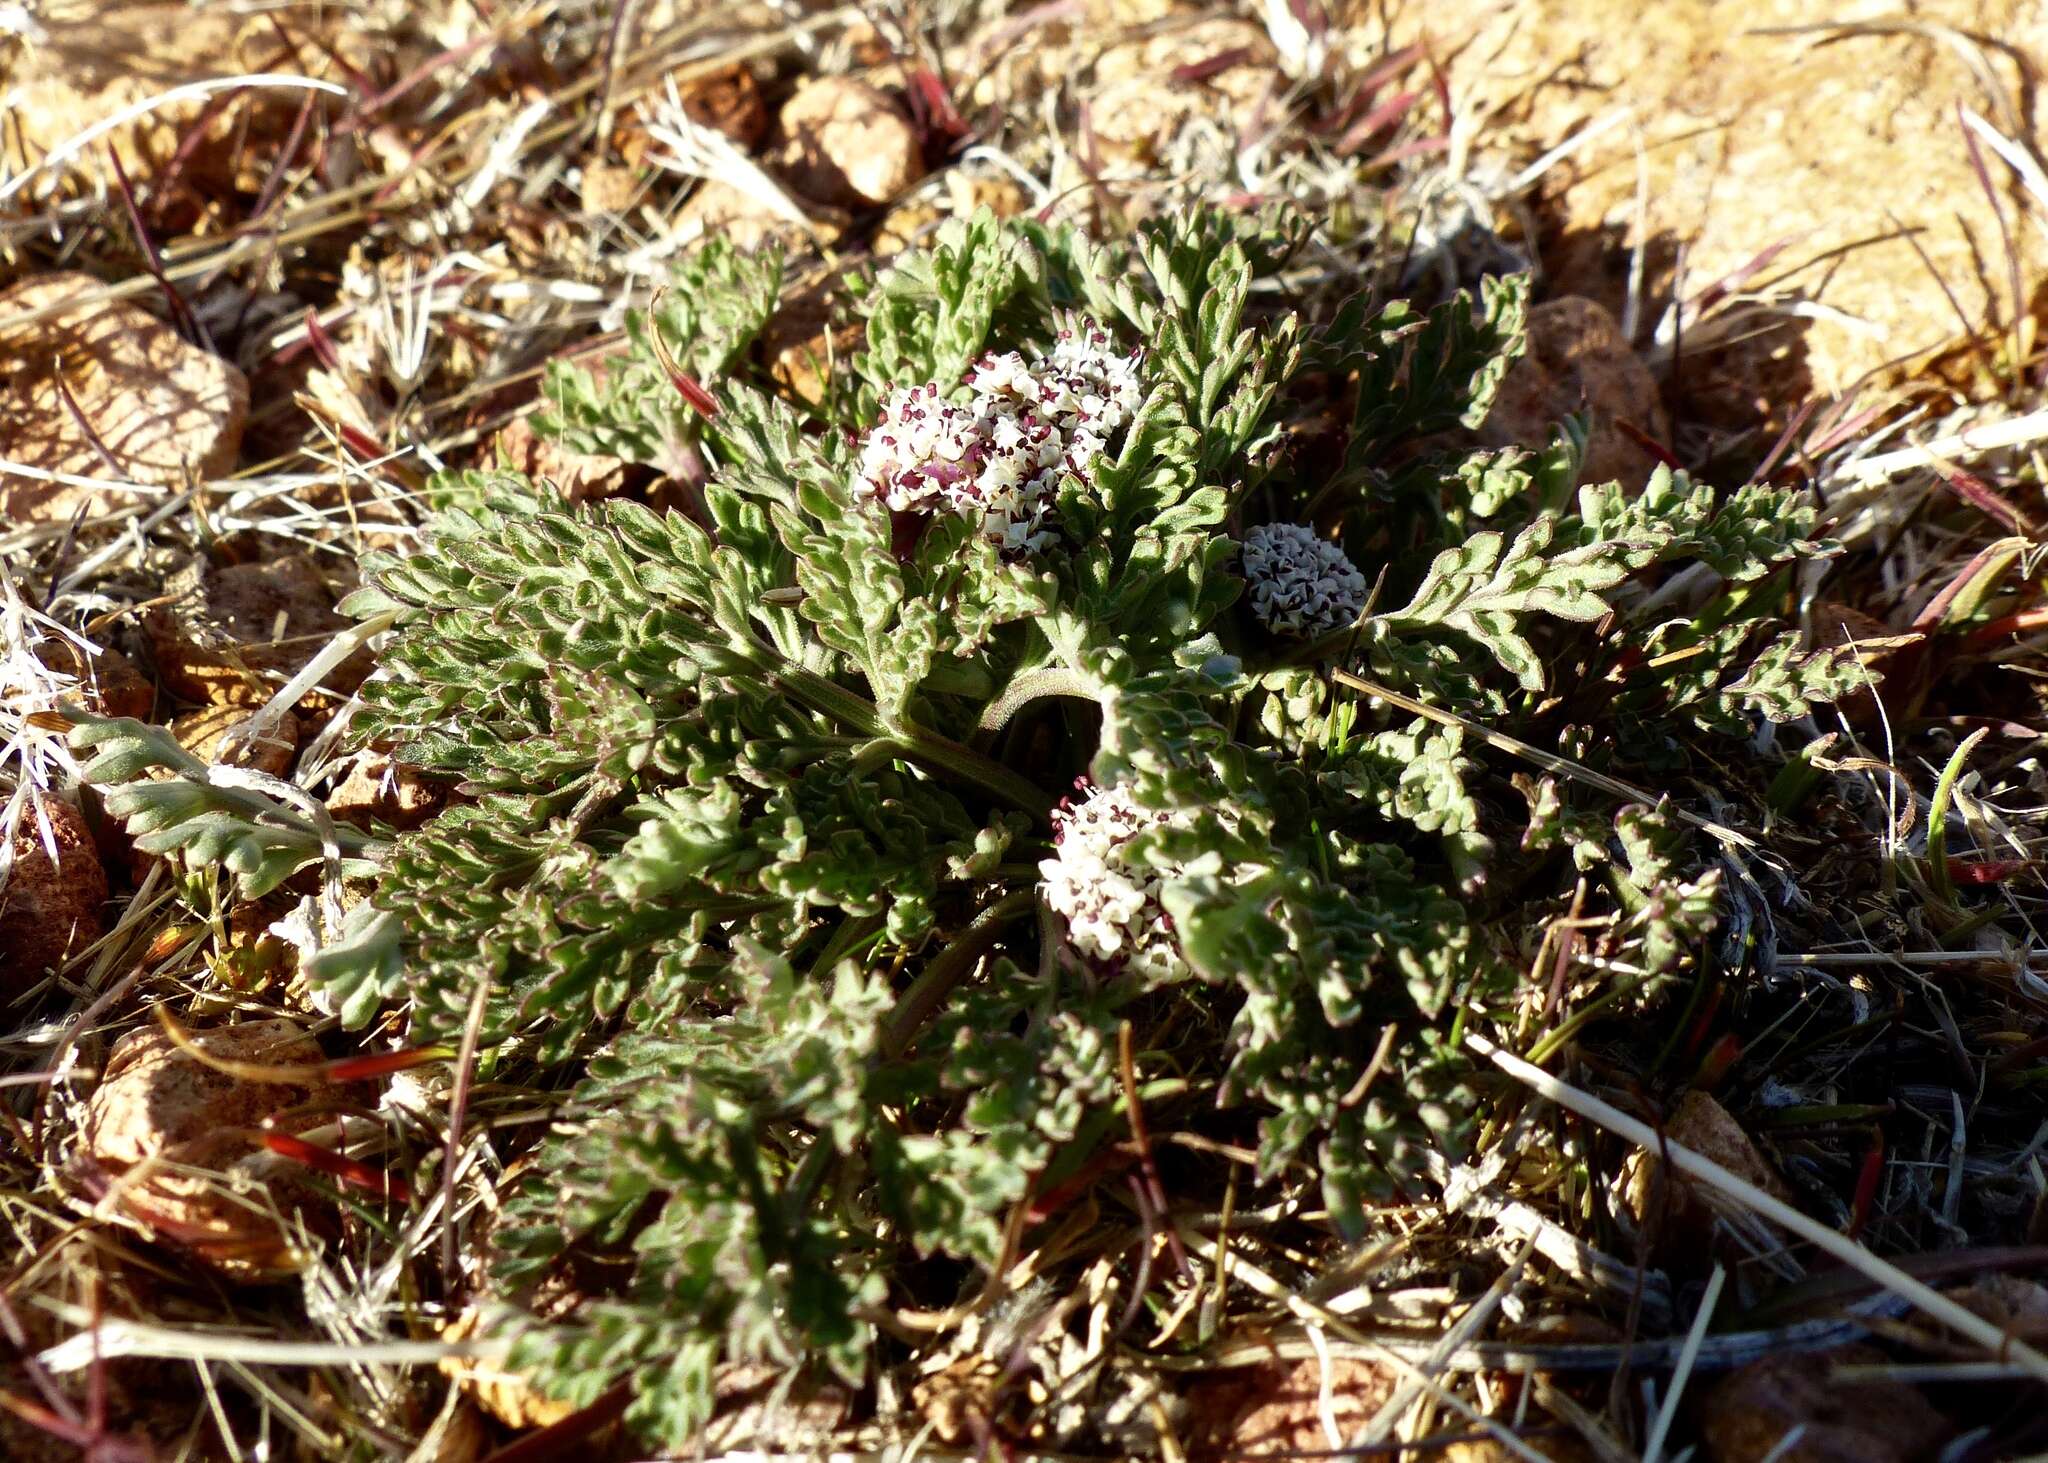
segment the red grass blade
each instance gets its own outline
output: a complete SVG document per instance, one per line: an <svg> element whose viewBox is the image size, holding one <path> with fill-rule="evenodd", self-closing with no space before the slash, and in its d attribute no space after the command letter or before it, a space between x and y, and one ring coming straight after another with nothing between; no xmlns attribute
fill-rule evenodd
<svg viewBox="0 0 2048 1463"><path fill-rule="evenodd" d="M414 1193L408 1180L400 1176L288 1134L271 1132L263 1135L264 1146L271 1152L331 1177L347 1186L360 1189L400 1204L410 1203Z"/></svg>
<svg viewBox="0 0 2048 1463"><path fill-rule="evenodd" d="M1885 1145L1882 1130L1873 1130L1871 1145L1863 1158L1851 1207L1851 1220L1845 1232L1849 1238L1856 1238L1865 1227L1872 1211L1878 1187L1883 1173L1885 1157Z"/></svg>
<svg viewBox="0 0 2048 1463"><path fill-rule="evenodd" d="M2003 884L2019 874L2037 866L2037 860L2024 858L1966 861L1951 857L1948 861L1949 878L1957 885L1984 886Z"/></svg>
<svg viewBox="0 0 2048 1463"><path fill-rule="evenodd" d="M1765 268L1802 235L1789 234L1767 246L1745 263L1704 287L1686 306L1696 320L1723 299L1734 293Z"/></svg>
<svg viewBox="0 0 2048 1463"><path fill-rule="evenodd" d="M1254 54L1251 46L1229 48L1205 58L1178 66L1169 74L1175 83L1190 84L1206 80L1248 60Z"/></svg>
<svg viewBox="0 0 2048 1463"><path fill-rule="evenodd" d="M1349 156L1357 152L1374 136L1399 122L1425 93L1419 90L1408 90L1399 93L1373 108L1349 127L1333 149L1340 155Z"/></svg>
<svg viewBox="0 0 2048 1463"><path fill-rule="evenodd" d="M452 1060L456 1054L453 1049L443 1046L428 1046L417 1048L334 1060L324 1065L323 1072L330 1081L349 1082L367 1080L440 1062Z"/></svg>
<svg viewBox="0 0 2048 1463"><path fill-rule="evenodd" d="M1979 478L1959 468L1946 471L1936 470L1941 481L1955 494L2001 525L2009 533L2026 534L2031 532L2031 524L2020 511Z"/></svg>
<svg viewBox="0 0 2048 1463"><path fill-rule="evenodd" d="M1816 426L1816 435L1805 444L1804 451L1809 457L1819 457L1846 441L1882 414L1884 406L1874 405L1852 415L1847 420L1835 423L1836 410L1832 409Z"/></svg>
<svg viewBox="0 0 2048 1463"><path fill-rule="evenodd" d="M962 116L945 82L931 68L919 67L907 73L908 95L915 125L928 163L936 163L951 155L974 132Z"/></svg>
<svg viewBox="0 0 2048 1463"><path fill-rule="evenodd" d="M1675 470L1682 470L1682 463L1668 448L1626 419L1616 418L1614 424L1618 430L1664 465Z"/></svg>

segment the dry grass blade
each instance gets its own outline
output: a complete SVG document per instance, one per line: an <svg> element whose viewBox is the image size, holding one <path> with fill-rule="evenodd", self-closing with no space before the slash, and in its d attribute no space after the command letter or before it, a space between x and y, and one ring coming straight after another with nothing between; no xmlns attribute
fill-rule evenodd
<svg viewBox="0 0 2048 1463"><path fill-rule="evenodd" d="M36 165L0 183L0 203L14 196L41 172L62 166L101 138L166 105L183 99L207 96L215 92L255 87L270 87L306 90L346 98L347 89L339 84L302 76L264 73L214 78L194 82L149 96L94 123L43 155Z"/></svg>
<svg viewBox="0 0 2048 1463"><path fill-rule="evenodd" d="M1844 486L1864 486L1949 461L1970 461L2004 449L2030 446L2048 438L2048 411L2038 411L1970 427L1933 438L1921 445L1850 460L1829 475L1832 481Z"/></svg>
<svg viewBox="0 0 2048 1463"><path fill-rule="evenodd" d="M223 1363L238 1362L269 1366L320 1367L355 1365L432 1364L448 1358L499 1359L504 1345L485 1341L418 1342L384 1341L361 1344L283 1341L268 1337L242 1336L116 1320L104 1320L95 1330L84 1332L38 1353L38 1363L59 1374L83 1370L99 1358L142 1357Z"/></svg>
<svg viewBox="0 0 2048 1463"><path fill-rule="evenodd" d="M1665 1445L1678 1414L1680 1403L1697 1361L1726 1279L1726 1269L1717 1262L1700 1303L1663 1403L1658 1412L1644 1449L1644 1463L1660 1463Z"/></svg>
<svg viewBox="0 0 2048 1463"><path fill-rule="evenodd" d="M1484 1037L1468 1032L1464 1039L1468 1047L1535 1092L1651 1152L1749 1210L1797 1235L1997 1356L2020 1367L2037 1380L2048 1382L2048 1358L2003 1330L1869 1251L1702 1155L1666 1139L1649 1126L1495 1045Z"/></svg>

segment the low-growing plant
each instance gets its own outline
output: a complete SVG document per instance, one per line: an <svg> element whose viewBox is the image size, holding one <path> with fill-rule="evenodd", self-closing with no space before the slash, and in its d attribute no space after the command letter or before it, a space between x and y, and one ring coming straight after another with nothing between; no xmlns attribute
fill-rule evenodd
<svg viewBox="0 0 2048 1463"><path fill-rule="evenodd" d="M1527 960L1511 910L1576 864L1618 909L1610 950L1641 994L1686 968L1717 918L1721 851L1675 811L1489 753L1478 729L1579 758L1684 771L1694 747L1866 685L1855 659L1771 629L1794 561L1825 552L1810 503L1763 485L1723 495L1661 468L1641 491L1579 482L1583 428L1501 452L1468 445L1522 342L1526 283L1509 277L1430 309L1357 299L1319 320L1286 309L1278 273L1303 243L1295 223L1203 211L1148 224L1124 245L981 213L852 291L865 342L818 408L774 391L748 354L779 299L780 263L711 244L687 263L604 381L557 367L544 432L661 468L684 501L667 513L625 500L578 506L507 470L443 476L421 551L367 560L352 612L392 624L351 731L450 784L450 805L414 832L355 834L243 774L223 777L136 722L85 721L73 736L143 848L225 871L245 898L320 868L331 896L308 907L310 983L351 1027L402 1008L415 1043L464 1043L497 1070L532 1062L575 1081L493 1236L495 1288L513 1302L594 1255L628 1278L520 1327L516 1355L551 1393L582 1403L630 1380L634 1421L671 1445L705 1422L719 1365L758 1359L863 1377L913 1261L995 1265L1032 1197L1074 1182L1137 1097L1123 1058L1171 1070L1226 1123L1255 1123L1260 1180L1314 1178L1337 1233L1465 1143L1477 1101L1458 1026L1508 1012Z"/></svg>

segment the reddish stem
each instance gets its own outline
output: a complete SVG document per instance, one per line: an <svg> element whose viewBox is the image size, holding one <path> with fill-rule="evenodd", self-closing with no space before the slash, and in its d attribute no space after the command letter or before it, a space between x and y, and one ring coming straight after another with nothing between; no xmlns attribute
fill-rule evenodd
<svg viewBox="0 0 2048 1463"><path fill-rule="evenodd" d="M264 1146L270 1151L335 1179L347 1186L360 1189L400 1204L410 1203L413 1195L410 1183L403 1177L289 1134L270 1132L263 1135Z"/></svg>

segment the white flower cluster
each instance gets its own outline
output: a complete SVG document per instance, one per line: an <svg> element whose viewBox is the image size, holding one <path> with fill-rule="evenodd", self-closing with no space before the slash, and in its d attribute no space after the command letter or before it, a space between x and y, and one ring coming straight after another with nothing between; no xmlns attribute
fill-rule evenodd
<svg viewBox="0 0 2048 1463"><path fill-rule="evenodd" d="M1351 625L1364 608L1368 582L1338 546L1317 537L1309 527L1289 522L1255 526L1241 540L1240 564L1250 589L1253 612L1270 630L1309 638Z"/></svg>
<svg viewBox="0 0 2048 1463"><path fill-rule="evenodd" d="M985 535L1010 554L1035 553L1054 539L1046 520L1062 472L1082 473L1136 409L1141 393L1136 354L1116 354L1105 331L1085 323L1063 333L1049 354L1032 361L1013 351L985 357L968 373L965 402L949 401L935 384L899 388L885 404L881 419L864 442L856 488L896 512L956 511L977 517Z"/></svg>
<svg viewBox="0 0 2048 1463"><path fill-rule="evenodd" d="M1071 944L1093 959L1122 968L1131 967L1161 980L1184 974L1186 966L1172 938L1170 923L1160 898L1163 882L1162 871L1130 860L1126 847L1140 834L1169 821L1169 815L1141 808L1127 787L1094 787L1083 782L1080 802L1065 801L1053 814L1056 856L1039 863L1047 905L1066 919Z"/></svg>

